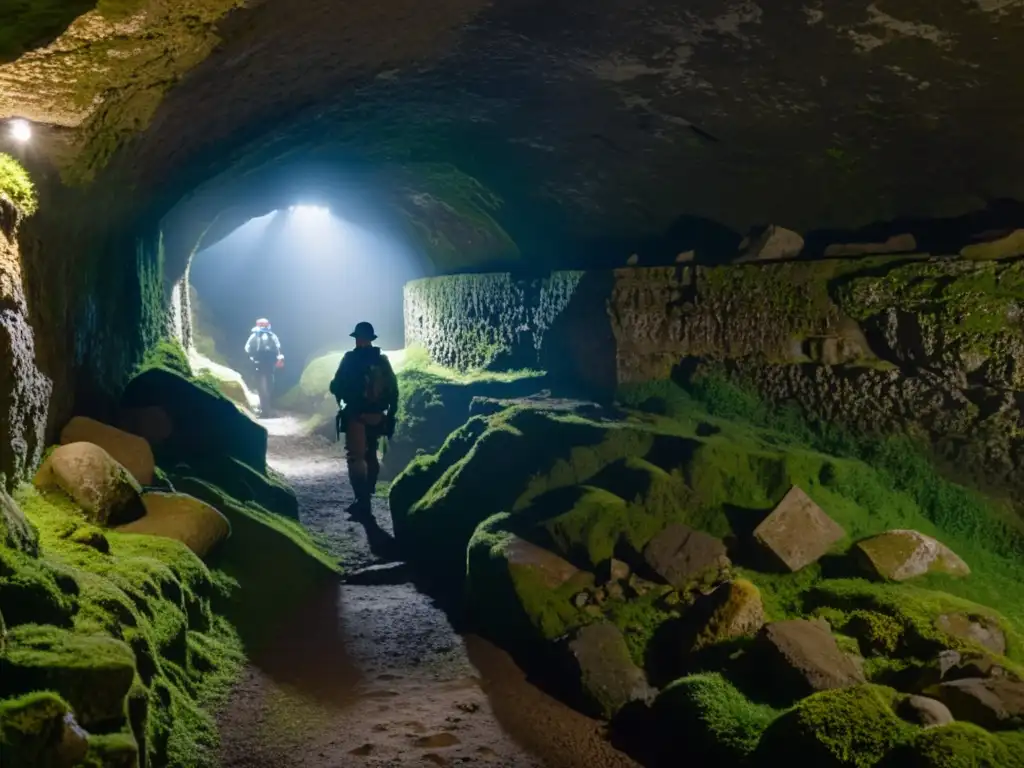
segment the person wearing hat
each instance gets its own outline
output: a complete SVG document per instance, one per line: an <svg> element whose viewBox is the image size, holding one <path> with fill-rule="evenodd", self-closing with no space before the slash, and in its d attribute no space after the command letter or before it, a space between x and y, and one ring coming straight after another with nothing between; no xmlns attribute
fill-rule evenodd
<svg viewBox="0 0 1024 768"><path fill-rule="evenodd" d="M377 337L371 324L367 322L359 322L350 336L355 339L355 347L344 355L329 388L341 407L340 426L344 430L346 442L346 455L350 479L356 500L351 511L370 512L370 500L375 489L380 468L377 453L380 437L393 437L398 400L397 379L386 355L372 343Z"/></svg>
<svg viewBox="0 0 1024 768"><path fill-rule="evenodd" d="M284 367L284 360L279 339L272 329L268 319L260 318L256 322L245 345L245 350L255 370L256 388L260 402L260 416L269 417L273 415L272 410L275 370Z"/></svg>

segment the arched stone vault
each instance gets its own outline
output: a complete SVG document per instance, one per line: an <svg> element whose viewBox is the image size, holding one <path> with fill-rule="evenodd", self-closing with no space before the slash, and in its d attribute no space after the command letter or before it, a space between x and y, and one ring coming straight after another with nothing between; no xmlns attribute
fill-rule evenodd
<svg viewBox="0 0 1024 768"><path fill-rule="evenodd" d="M637 244L664 236L682 216L716 222L722 242L756 224L775 223L795 229L850 228L901 217L960 215L997 198L1024 198L1024 101L1015 98L1024 66L1024 3L1019 0L912 0L764 2L753 0L606 0L583 5L565 0L457 0L350 3L319 0L82 0L49 17L0 10L0 119L20 114L50 127L25 161L40 187L41 212L21 226L25 249L37 256L26 271L28 299L60 399L72 402L71 387L110 391L153 333L150 281L162 274L165 301L197 245L259 211L280 207L304 167L324 168L324 193L358 220L402 232L438 272L490 269L517 264L540 271L624 260ZM135 326L148 329L133 340L117 337Z"/></svg>

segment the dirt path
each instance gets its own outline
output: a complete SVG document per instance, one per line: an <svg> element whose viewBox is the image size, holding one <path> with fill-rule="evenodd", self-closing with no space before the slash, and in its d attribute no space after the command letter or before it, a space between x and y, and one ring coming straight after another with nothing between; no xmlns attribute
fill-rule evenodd
<svg viewBox="0 0 1024 768"><path fill-rule="evenodd" d="M375 525L351 521L344 510L352 500L338 448L316 437L303 436L295 419L283 418L264 422L271 434L269 463L288 477L298 496L302 523L323 536L343 559L349 572L369 566L372 570L333 587L282 630L267 652L254 659L219 720L222 738L221 765L225 768L316 768L453 765L571 768L617 768L637 765L604 741L600 724L578 714L532 686L505 653L478 637L457 635L440 609L405 579L405 567L394 563L386 499L374 499Z"/></svg>

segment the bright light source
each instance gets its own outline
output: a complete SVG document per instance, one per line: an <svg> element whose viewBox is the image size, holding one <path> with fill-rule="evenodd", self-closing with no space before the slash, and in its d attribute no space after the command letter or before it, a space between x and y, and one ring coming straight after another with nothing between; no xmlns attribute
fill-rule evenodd
<svg viewBox="0 0 1024 768"><path fill-rule="evenodd" d="M28 142L32 136L32 128L29 122L21 119L14 119L9 124L9 131L12 139L20 143Z"/></svg>
<svg viewBox="0 0 1024 768"><path fill-rule="evenodd" d="M325 217L330 215L330 209L323 207L308 205L296 205L290 207L289 210L293 214L305 217Z"/></svg>

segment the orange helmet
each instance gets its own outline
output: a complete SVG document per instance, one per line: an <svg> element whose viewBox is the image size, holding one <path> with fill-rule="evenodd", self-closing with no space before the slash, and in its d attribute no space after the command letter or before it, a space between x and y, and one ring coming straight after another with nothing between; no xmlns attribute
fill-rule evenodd
<svg viewBox="0 0 1024 768"><path fill-rule="evenodd" d="M257 320L255 324L257 328L261 328L268 329L270 328L270 323L268 319L264 318L261 318Z"/></svg>

